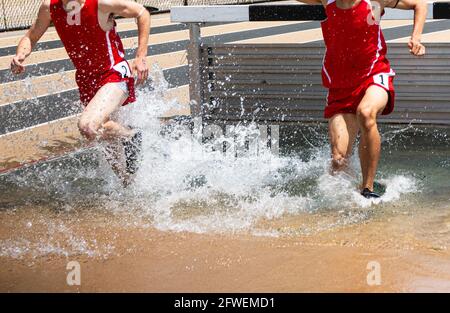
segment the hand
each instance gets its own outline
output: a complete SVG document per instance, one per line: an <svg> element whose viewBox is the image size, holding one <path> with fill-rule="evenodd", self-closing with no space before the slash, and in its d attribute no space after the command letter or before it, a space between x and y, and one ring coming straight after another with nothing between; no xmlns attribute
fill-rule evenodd
<svg viewBox="0 0 450 313"><path fill-rule="evenodd" d="M133 75L137 76L137 78L136 85L142 84L146 79L147 81L149 69L145 57L138 57L134 60L132 68L133 72Z"/></svg>
<svg viewBox="0 0 450 313"><path fill-rule="evenodd" d="M420 40L414 38L410 38L409 43L408 41L408 46L410 50L410 53L416 56L421 56L425 54L425 46L422 44L421 44Z"/></svg>
<svg viewBox="0 0 450 313"><path fill-rule="evenodd" d="M18 55L14 56L11 62L11 70L13 74L20 74L24 72L25 70L23 63L25 60L25 56L23 55Z"/></svg>

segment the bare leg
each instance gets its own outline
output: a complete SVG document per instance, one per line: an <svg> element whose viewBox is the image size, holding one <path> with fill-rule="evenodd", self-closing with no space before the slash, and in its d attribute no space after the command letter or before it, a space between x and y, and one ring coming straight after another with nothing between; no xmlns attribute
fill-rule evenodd
<svg viewBox="0 0 450 313"><path fill-rule="evenodd" d="M109 141L107 145L104 146L104 154L107 161L111 167L113 171L121 180L124 185L128 183L131 178L129 174L125 171L125 165L124 165L126 161L123 152L123 148L119 140L115 141Z"/></svg>
<svg viewBox="0 0 450 313"><path fill-rule="evenodd" d="M331 165L333 173L344 171L348 171L348 161L352 153L353 146L358 132L358 127L355 114L336 114L329 121L329 137L331 145L332 160Z"/></svg>
<svg viewBox="0 0 450 313"><path fill-rule="evenodd" d="M121 139L126 138L131 138L135 132L115 121L111 120L111 116L118 111L128 96L116 83L110 83L101 87L85 109L81 116L78 124L81 134L89 140L101 139L108 142L105 150L106 158L116 175L121 179L124 184L128 184L130 180L130 176L127 172L124 165L125 163Z"/></svg>
<svg viewBox="0 0 450 313"><path fill-rule="evenodd" d="M114 139L122 137L131 137L134 133L132 130L114 121L110 120L111 115L119 110L127 97L126 93L114 83L109 83L100 88L94 97L87 106L83 112L78 123L81 134L89 140L100 139Z"/></svg>
<svg viewBox="0 0 450 313"><path fill-rule="evenodd" d="M380 158L381 142L376 121L377 116L385 107L388 101L388 94L383 88L375 85L372 85L367 89L364 97L358 107L357 112L357 119L361 134L359 149L359 154L363 179L362 189L367 188L372 191L378 163Z"/></svg>

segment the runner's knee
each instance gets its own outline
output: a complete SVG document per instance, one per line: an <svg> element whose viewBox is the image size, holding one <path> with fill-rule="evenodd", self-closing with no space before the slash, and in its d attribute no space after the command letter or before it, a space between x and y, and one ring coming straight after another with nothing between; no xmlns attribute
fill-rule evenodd
<svg viewBox="0 0 450 313"><path fill-rule="evenodd" d="M95 138L101 126L100 123L81 117L78 123L78 127L81 134L85 137L91 140Z"/></svg>
<svg viewBox="0 0 450 313"><path fill-rule="evenodd" d="M375 126L376 126L376 117L377 113L371 108L366 106L359 106L356 113L358 122L363 131L367 131L371 129Z"/></svg>

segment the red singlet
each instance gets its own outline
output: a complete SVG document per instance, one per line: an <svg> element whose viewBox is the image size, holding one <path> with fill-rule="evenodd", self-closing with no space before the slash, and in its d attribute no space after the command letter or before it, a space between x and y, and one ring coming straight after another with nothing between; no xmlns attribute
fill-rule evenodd
<svg viewBox="0 0 450 313"><path fill-rule="evenodd" d="M87 0L77 15L72 15L68 17L68 14L63 7L62 0L51 0L50 9L51 18L58 34L68 54L76 69L76 82L79 88L81 102L86 106L101 87L107 83L116 82L124 82L127 84L129 93L124 105L135 101L134 84L134 79L131 74L130 66L124 57L124 51L122 43L114 27L108 31L104 31L100 26L98 19L98 0Z"/></svg>
<svg viewBox="0 0 450 313"><path fill-rule="evenodd" d="M346 9L338 8L335 0L329 0L326 9L327 18L321 23L322 31L326 48L322 71L322 84L329 89L325 111L325 117L329 118L338 113L355 113L358 106L369 86L375 84L385 89L389 95L389 100L382 114L390 114L393 109L395 95L393 85L393 78L395 74L386 58L387 48L379 23L375 23L370 0L362 0L352 8Z"/></svg>

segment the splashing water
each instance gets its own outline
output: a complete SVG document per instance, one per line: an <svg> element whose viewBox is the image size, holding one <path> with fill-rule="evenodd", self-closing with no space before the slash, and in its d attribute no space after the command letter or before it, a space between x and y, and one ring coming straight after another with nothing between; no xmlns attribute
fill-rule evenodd
<svg viewBox="0 0 450 313"><path fill-rule="evenodd" d="M387 212L419 206L429 200L420 196L442 185L443 176L450 171L448 159L449 139L442 131L422 131L415 128L387 128L382 131L385 142L379 175L380 181L386 185L386 191L380 201L367 200L358 194L359 177L345 174L332 176L329 172L329 150L324 127L319 125L287 126L280 128L280 155L273 154L265 144L257 141L257 153L244 153L237 158L234 153L224 153L221 148L225 144L231 152L246 144L249 138L259 138L259 127L253 123L232 127L233 137L218 136L206 143L201 143L196 129L192 132L190 120L172 120L164 123L159 117L170 108L179 108L178 102L163 100L168 85L158 69L153 76L153 89L140 90L137 103L124 108L121 117L124 122L143 129L143 160L134 184L124 190L106 162L99 147L73 153L63 158L29 167L0 177L0 213L4 216L45 207L45 214L36 213L40 221L48 219L48 229L68 234L65 239L66 247L58 246L58 240L31 241L23 238L4 238L0 240L0 256L18 256L32 252L36 256L51 253L66 255L77 253L91 255L111 253L115 248L108 245L98 246L94 240L70 234L58 220L58 214L69 215L84 222L100 211L107 215L117 215L124 227L149 226L165 231L214 232L245 232L257 235L284 235L290 217L299 217L308 214L317 216L315 224L296 228L309 233L362 222L373 217L374 211ZM411 149L414 140L420 142L420 134L425 138L432 137L439 145L435 154L429 154L425 146L414 145L415 153ZM436 198L448 201L448 181ZM359 172L359 159L355 155L350 162L354 172ZM335 218L325 225L320 216L331 215ZM412 156L416 157L415 161L404 162ZM417 167L421 162L430 168ZM48 214L48 209L57 215ZM423 173L429 173L425 179Z"/></svg>

